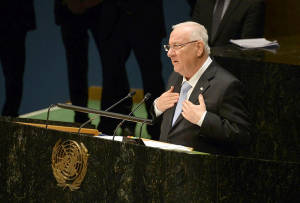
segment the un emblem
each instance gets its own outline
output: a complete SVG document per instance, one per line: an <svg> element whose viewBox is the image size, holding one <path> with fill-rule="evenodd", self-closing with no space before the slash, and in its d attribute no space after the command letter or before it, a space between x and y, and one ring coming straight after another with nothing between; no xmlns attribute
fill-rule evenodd
<svg viewBox="0 0 300 203"><path fill-rule="evenodd" d="M79 189L80 185L86 175L87 169L88 151L82 142L79 146L79 144L75 141L71 140L67 140L63 142L60 138L53 148L52 155L52 166L53 174L58 183L58 187L59 186L64 188L69 187L71 191Z"/></svg>

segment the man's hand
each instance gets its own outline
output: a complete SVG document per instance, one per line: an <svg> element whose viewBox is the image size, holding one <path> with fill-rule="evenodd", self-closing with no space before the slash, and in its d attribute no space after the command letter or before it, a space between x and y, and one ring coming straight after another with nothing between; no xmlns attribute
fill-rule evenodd
<svg viewBox="0 0 300 203"><path fill-rule="evenodd" d="M167 91L162 94L156 101L156 106L159 111L163 112L170 108L174 106L177 102L179 98L179 93L175 93L173 92L174 88L174 86L170 86L172 87Z"/></svg>
<svg viewBox="0 0 300 203"><path fill-rule="evenodd" d="M206 110L206 106L202 94L200 94L198 98L199 102L199 105L195 105L189 101L187 100L184 101L182 107L182 114L184 118L194 124L197 124Z"/></svg>

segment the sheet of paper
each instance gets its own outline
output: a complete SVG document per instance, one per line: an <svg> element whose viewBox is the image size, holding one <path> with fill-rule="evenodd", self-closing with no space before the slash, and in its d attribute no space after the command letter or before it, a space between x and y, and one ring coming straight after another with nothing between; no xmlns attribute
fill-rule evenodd
<svg viewBox="0 0 300 203"><path fill-rule="evenodd" d="M144 142L146 146L151 147L163 149L170 150L188 151L193 151L193 149L189 147L184 147L186 146L172 144L163 142L155 141L156 140L143 139Z"/></svg>
<svg viewBox="0 0 300 203"><path fill-rule="evenodd" d="M147 139L142 139L146 146L149 147L164 149L169 150L186 151L192 151L193 149L189 147L184 147L186 146L172 144L158 141ZM97 138L111 140L113 139L113 136L101 135L99 136L94 136ZM115 135L114 140L117 141L121 142L123 139L123 137L121 136L116 136Z"/></svg>
<svg viewBox="0 0 300 203"><path fill-rule="evenodd" d="M241 47L246 48L262 48L273 47L275 48L279 46L278 42L275 40L276 41L271 41L267 40L264 38L254 38L252 39L241 39L235 40L231 39L230 42Z"/></svg>

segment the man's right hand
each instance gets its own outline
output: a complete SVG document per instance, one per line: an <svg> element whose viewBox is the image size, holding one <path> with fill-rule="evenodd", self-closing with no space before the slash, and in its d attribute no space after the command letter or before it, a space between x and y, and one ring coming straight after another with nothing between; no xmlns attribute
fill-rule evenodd
<svg viewBox="0 0 300 203"><path fill-rule="evenodd" d="M157 98L156 103L156 107L159 111L163 112L170 108L174 106L177 102L179 98L179 93L175 93L173 92L174 88L174 86L171 86L171 87L168 91L164 92L161 96Z"/></svg>

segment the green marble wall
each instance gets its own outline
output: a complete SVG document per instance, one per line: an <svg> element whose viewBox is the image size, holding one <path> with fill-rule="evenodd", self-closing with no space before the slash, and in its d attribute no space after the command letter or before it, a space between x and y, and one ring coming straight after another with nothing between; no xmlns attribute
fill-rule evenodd
<svg viewBox="0 0 300 203"><path fill-rule="evenodd" d="M225 67L238 77L244 83L247 96L247 105L252 116L253 126L253 143L250 154L244 154L244 156L264 159L288 161L295 162L300 162L300 72L300 66L281 63L266 62L264 58L264 52L257 50L247 51L243 51L235 49L215 49L214 56L218 63ZM282 52L281 56L291 56L283 53ZM276 54L272 57L276 58Z"/></svg>
<svg viewBox="0 0 300 203"><path fill-rule="evenodd" d="M46 136L45 129L21 125L0 120L0 141L1 145L0 162L1 185L0 194L0 202L299 202L300 168L300 163L271 161L246 158L220 156L162 150L141 146L104 140L97 138L49 130ZM72 192L67 188L58 187L51 168L51 156L54 145L61 138L65 140L70 139L84 143L90 155L88 161L88 169L84 180L81 185L80 189Z"/></svg>
<svg viewBox="0 0 300 203"><path fill-rule="evenodd" d="M265 34L266 38L270 38L275 39L281 36L290 36L297 35L298 40L300 40L300 34L299 36L300 30L299 22L300 14L300 2L296 0L287 0L283 1L279 0L265 0L266 4L265 28Z"/></svg>

